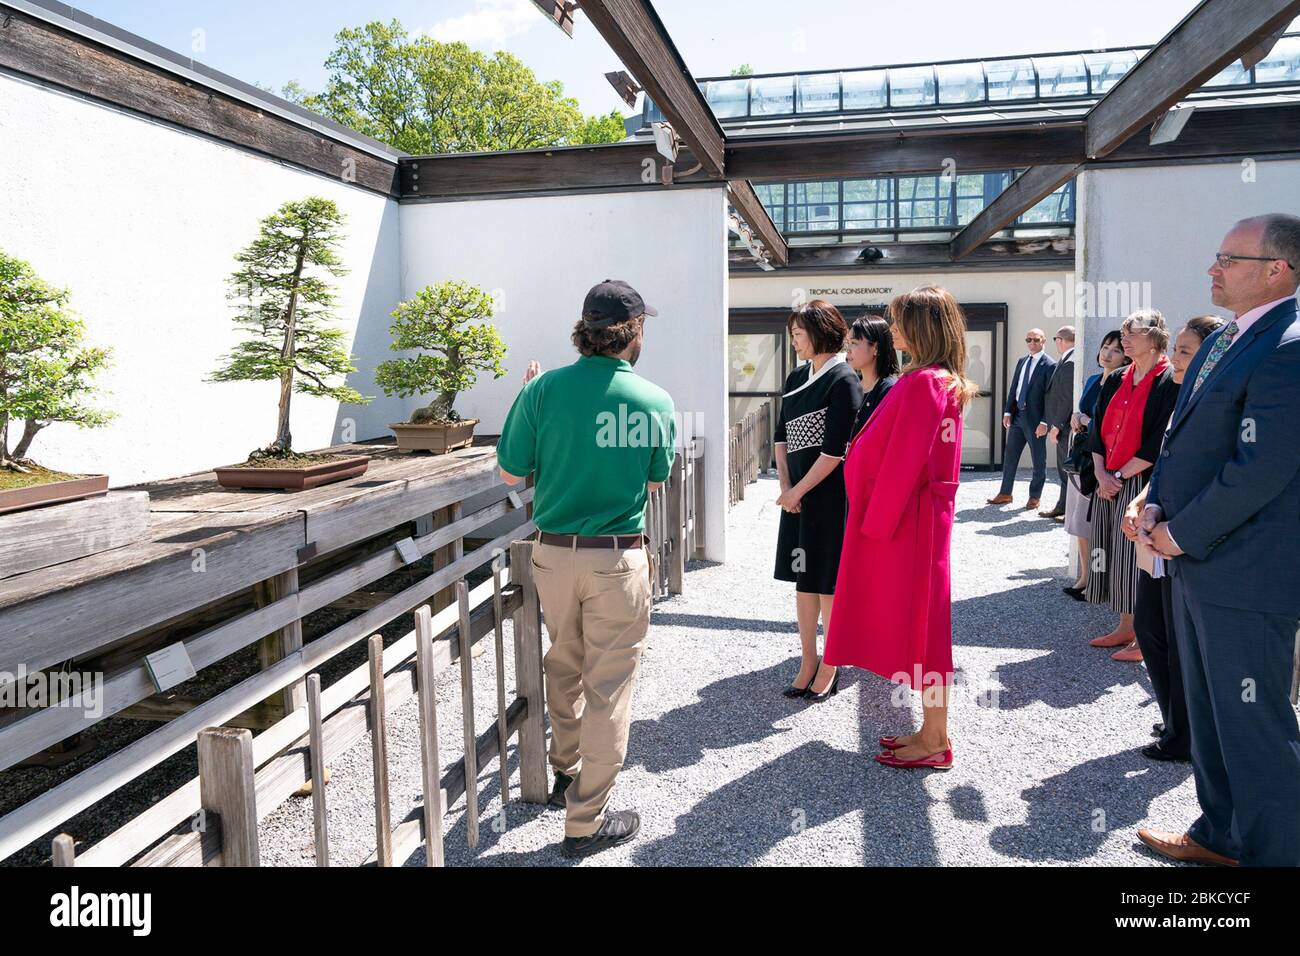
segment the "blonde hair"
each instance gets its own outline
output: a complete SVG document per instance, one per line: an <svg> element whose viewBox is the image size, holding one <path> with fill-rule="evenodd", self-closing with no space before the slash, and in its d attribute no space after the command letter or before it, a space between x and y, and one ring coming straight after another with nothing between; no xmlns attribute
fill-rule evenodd
<svg viewBox="0 0 1300 956"><path fill-rule="evenodd" d="M891 325L900 330L908 346L908 360L902 370L903 374L935 364L940 366L948 380L947 387L963 411L979 391L978 385L966 377L966 322L959 305L948 291L940 287L924 286L895 297L889 304L888 314Z"/></svg>

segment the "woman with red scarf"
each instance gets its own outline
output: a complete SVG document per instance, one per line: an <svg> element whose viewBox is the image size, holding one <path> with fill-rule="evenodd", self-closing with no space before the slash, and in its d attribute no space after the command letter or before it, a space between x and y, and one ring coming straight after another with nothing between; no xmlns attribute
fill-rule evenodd
<svg viewBox="0 0 1300 956"><path fill-rule="evenodd" d="M1121 326L1121 344L1131 363L1122 373L1109 376L1099 397L1094 422L1101 424L1090 431L1086 446L1092 454L1098 486L1092 501L1090 517L1093 554L1085 598L1094 603L1107 604L1121 615L1116 629L1089 642L1096 647L1127 647L1136 643L1133 614L1139 574L1135 546L1122 532L1121 523L1127 506L1147 484L1180 388L1165 352L1170 336L1162 314L1153 308L1133 312Z"/></svg>

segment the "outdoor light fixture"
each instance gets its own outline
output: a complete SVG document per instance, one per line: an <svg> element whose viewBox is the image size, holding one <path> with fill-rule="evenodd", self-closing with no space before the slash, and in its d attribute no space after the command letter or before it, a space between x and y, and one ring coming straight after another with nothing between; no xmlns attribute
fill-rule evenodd
<svg viewBox="0 0 1300 956"><path fill-rule="evenodd" d="M1187 124L1195 108L1193 104L1188 103L1174 106L1154 122L1150 135L1150 145L1164 145L1175 141Z"/></svg>
<svg viewBox="0 0 1300 956"><path fill-rule="evenodd" d="M637 95L643 88L637 84L626 71L605 72L605 77L618 94L630 108L635 108Z"/></svg>
<svg viewBox="0 0 1300 956"><path fill-rule="evenodd" d="M550 20L572 39L574 20L573 15L578 6L576 2L561 0L532 0L533 4Z"/></svg>
<svg viewBox="0 0 1300 956"><path fill-rule="evenodd" d="M677 136L672 126L666 122L657 121L651 124L657 152L670 163L675 162L679 151Z"/></svg>
<svg viewBox="0 0 1300 956"><path fill-rule="evenodd" d="M874 263L884 258L884 252L880 248L873 246L866 246L857 257L857 261L865 263Z"/></svg>

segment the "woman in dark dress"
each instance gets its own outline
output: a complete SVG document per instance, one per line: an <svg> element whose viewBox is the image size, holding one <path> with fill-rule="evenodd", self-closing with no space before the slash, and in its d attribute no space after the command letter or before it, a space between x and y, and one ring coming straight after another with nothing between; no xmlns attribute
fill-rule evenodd
<svg viewBox="0 0 1300 956"><path fill-rule="evenodd" d="M814 300L791 313L788 324L796 355L806 361L786 379L775 439L775 454L782 492L776 503L781 507L774 578L795 583L797 616L802 652L800 669L785 696L823 699L833 693L838 682L835 668L821 668L817 650L818 619L828 628L845 524L846 500L842 461L864 393L858 377L841 353L849 329L839 311L825 300Z"/></svg>
<svg viewBox="0 0 1300 956"><path fill-rule="evenodd" d="M855 419L852 436L856 436L867 423L872 413L897 380L900 367L891 329L886 320L877 316L867 316L854 321L851 327L846 358L849 365L860 373L864 396Z"/></svg>

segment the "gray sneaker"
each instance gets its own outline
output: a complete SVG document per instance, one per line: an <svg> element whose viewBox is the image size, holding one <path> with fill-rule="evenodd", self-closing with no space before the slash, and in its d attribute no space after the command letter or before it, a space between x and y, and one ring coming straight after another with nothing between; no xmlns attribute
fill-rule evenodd
<svg viewBox="0 0 1300 956"><path fill-rule="evenodd" d="M561 849L564 856L572 858L587 856L608 848L626 843L635 838L640 828L639 814L632 810L607 812L600 828L595 834L579 837L564 837Z"/></svg>

